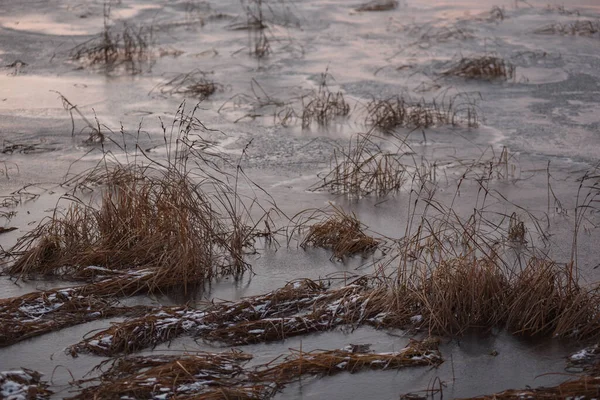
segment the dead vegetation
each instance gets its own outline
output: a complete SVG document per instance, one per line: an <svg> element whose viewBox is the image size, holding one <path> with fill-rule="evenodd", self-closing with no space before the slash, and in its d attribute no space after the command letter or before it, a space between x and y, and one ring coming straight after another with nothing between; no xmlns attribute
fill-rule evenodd
<svg viewBox="0 0 600 400"><path fill-rule="evenodd" d="M142 72L144 64L151 60L152 28L140 27L124 24L121 31L116 32L110 16L110 4L105 4L104 13L104 28L103 32L89 40L74 47L70 53L70 59L79 62L82 67L99 68L108 74L121 69L131 74L137 74Z"/></svg>
<svg viewBox="0 0 600 400"><path fill-rule="evenodd" d="M398 95L385 99L373 99L367 104L365 122L367 126L376 128L385 133L390 133L399 128L419 129L442 125L459 125L464 124L470 127L477 127L479 122L476 103L465 96L443 97L440 101L433 99L430 103L423 99L417 101Z"/></svg>
<svg viewBox="0 0 600 400"><path fill-rule="evenodd" d="M582 377L573 379L554 387L544 387L533 389L529 388L514 390L509 390L495 394L470 398L467 400L487 400L532 399L550 399L555 400L560 399L564 400L571 399L590 399L597 398L600 393L600 377L592 376L584 376Z"/></svg>
<svg viewBox="0 0 600 400"><path fill-rule="evenodd" d="M219 90L223 90L223 86L215 82L207 77L207 73L198 69L184 74L180 74L170 80L160 84L155 88L160 94L172 96L173 95L181 95L187 98L192 98L201 101L206 99Z"/></svg>
<svg viewBox="0 0 600 400"><path fill-rule="evenodd" d="M321 80L318 89L302 99L302 107L303 109L301 117L303 129L308 129L316 122L318 126L325 127L338 118L347 116L350 112L350 105L345 101L342 91L331 92L326 81L331 77L326 70L321 76Z"/></svg>
<svg viewBox="0 0 600 400"><path fill-rule="evenodd" d="M356 8L355 10L361 12L384 11L395 10L398 6L398 0L374 0L363 4Z"/></svg>
<svg viewBox="0 0 600 400"><path fill-rule="evenodd" d="M383 370L422 366L437 366L443 361L436 346L426 342L411 341L409 345L398 352L386 353L371 353L346 349L325 351L319 350L308 352L292 350L290 355L281 360L276 359L266 364L248 368L243 365L253 356L237 351L222 353L202 353L166 356L125 357L117 360L98 378L78 383L97 383L97 385L88 387L73 399L95 398L100 400L126 397L149 398L159 395L172 396L183 399L269 399L287 384L307 376L318 376L333 375L345 371L353 373L368 369L379 369Z"/></svg>
<svg viewBox="0 0 600 400"><path fill-rule="evenodd" d="M10 400L14 399L33 400L39 400L48 399L53 394L48 388L49 385L41 380L41 373L29 369L24 368L17 370L13 370L0 372L0 395L4 399Z"/></svg>
<svg viewBox="0 0 600 400"><path fill-rule="evenodd" d="M354 373L366 369L379 369L383 370L419 366L436 366L442 363L441 355L437 349L437 345L429 341L421 341L411 340L408 346L398 352L384 353L373 353L361 351L353 351L352 346L338 350L302 352L297 350L291 350L291 354L278 363L272 366L262 366L257 368L254 378L265 382L290 382L299 378L303 375L330 376L343 371Z"/></svg>
<svg viewBox="0 0 600 400"><path fill-rule="evenodd" d="M326 213L320 218L320 222L312 223L307 229L308 231L301 242L300 246L305 249L309 247L318 247L332 250L333 253L332 258L343 260L357 254L365 255L375 250L379 246L380 241L365 233L366 228L358 219L355 214L346 213L343 209L334 206L331 214ZM308 219L310 220L319 219L314 212Z"/></svg>
<svg viewBox="0 0 600 400"><path fill-rule="evenodd" d="M596 20L579 20L566 24L556 23L541 27L535 30L534 33L541 34L556 34L561 35L584 36L598 36L600 33L600 21Z"/></svg>
<svg viewBox="0 0 600 400"><path fill-rule="evenodd" d="M233 398L248 399L257 399L266 398L263 394L266 388L257 385L246 388L242 388L244 370L241 366L253 357L251 355L235 351L223 353L201 353L169 356L163 355L140 357L129 357L118 359L100 376L98 385L86 388L72 399L108 399L121 398L125 396L133 398L153 398L160 394L185 399L189 398L202 399L210 399L212 394L217 395L222 391L222 395L213 397L219 399ZM242 392L247 396L227 397L237 391ZM227 392L232 389L232 393Z"/></svg>
<svg viewBox="0 0 600 400"><path fill-rule="evenodd" d="M63 213L57 208L54 214L19 240L15 246L4 254L7 273L21 278L57 276L90 281L98 276L119 277L99 282L94 288L100 291L110 288L127 287L130 291L136 284L139 291L163 290L173 286L190 287L217 276L242 274L250 268L243 258L246 249L251 246L255 231L249 212L235 186L231 186L221 179L198 131L204 125L181 108L173 132L164 134L167 151L167 161L153 160L140 150L129 156L127 165L105 158L93 169L70 180L80 189L101 188L100 194L89 202L84 202L73 195L62 198L68 205ZM101 266L99 271L89 266ZM249 200L256 207L257 202Z"/></svg>
<svg viewBox="0 0 600 400"><path fill-rule="evenodd" d="M495 56L481 56L483 57L462 58L441 74L444 76L454 76L463 77L469 79L481 79L492 80L497 79L506 80L515 78L516 67L503 59Z"/></svg>
<svg viewBox="0 0 600 400"><path fill-rule="evenodd" d="M334 194L344 194L358 198L372 194L383 196L399 191L407 178L407 169L401 160L403 153L388 151L378 144L378 138L370 132L366 134L357 134L349 144L347 149L342 147L334 149L329 172L316 184L310 188L315 191L326 190Z"/></svg>
<svg viewBox="0 0 600 400"><path fill-rule="evenodd" d="M136 316L148 311L148 307L141 306L129 307L119 306L113 301L93 295L83 295L81 290L77 288L65 288L40 292L35 292L22 296L5 299L0 299L0 347L5 347L26 339L75 325L103 318L114 316Z"/></svg>
<svg viewBox="0 0 600 400"><path fill-rule="evenodd" d="M252 297L231 303L218 303L203 310L187 309L180 307L162 307L141 317L114 324L109 328L100 332L67 349L72 354L89 353L107 356L133 352L165 342L185 334L230 345L238 345L281 340L289 337L312 332L329 330L344 324L357 325L364 323L371 324L376 326L381 323L385 288L372 289L367 279L361 279L352 284L327 291L323 283L307 280L292 282L280 289L265 295Z"/></svg>

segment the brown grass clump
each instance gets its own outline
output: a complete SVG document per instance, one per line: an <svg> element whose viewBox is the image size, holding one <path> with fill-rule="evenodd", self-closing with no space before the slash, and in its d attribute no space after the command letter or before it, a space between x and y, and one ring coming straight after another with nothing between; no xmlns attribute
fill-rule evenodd
<svg viewBox="0 0 600 400"><path fill-rule="evenodd" d="M598 286L587 289L580 286L574 279L572 275L572 265L561 266L549 261L534 258L530 260L526 268L515 278L512 288L507 324L509 330L517 334L526 334L531 336L545 334L549 334L555 337L567 337L586 338L596 336L600 331L600 312L598 308L600 304L600 292Z"/></svg>
<svg viewBox="0 0 600 400"><path fill-rule="evenodd" d="M398 7L398 0L374 0L363 4L356 8L355 10L360 12L381 11L387 11L395 9Z"/></svg>
<svg viewBox="0 0 600 400"><path fill-rule="evenodd" d="M366 105L366 111L365 124L386 133L391 133L397 128L408 128L413 129L428 128L437 125L459 125L464 123L469 127L478 127L477 107L472 101L461 102L458 96L437 102L434 98L433 102L427 102L423 99L416 101L399 96L395 96L387 99L374 99Z"/></svg>
<svg viewBox="0 0 600 400"><path fill-rule="evenodd" d="M83 296L78 288L65 288L40 292L36 292L17 297L5 299L0 299L0 347L8 346L23 340L71 326L107 317L126 315L132 316L141 314L149 310L149 307L141 306L130 307L116 306L114 302L94 295Z"/></svg>
<svg viewBox="0 0 600 400"><path fill-rule="evenodd" d="M515 223L515 216L505 215L499 223L482 211L477 211L467 220L460 219L450 210L444 213L442 205L427 199L425 209L419 211L423 218L420 224L415 223L411 234L401 240L397 258L399 264L391 297L385 323L404 328L412 327L427 330L430 334L453 336L462 334L470 330L488 331L494 328L506 329L517 335L587 338L596 337L600 331L600 287L596 285L586 288L580 285L574 263L561 264L554 262L527 245L526 241L520 242L525 224ZM513 257L515 248L519 253L518 259ZM432 214L433 210L442 212L441 216ZM537 226L533 218L530 226ZM519 236L513 232L519 229Z"/></svg>
<svg viewBox="0 0 600 400"><path fill-rule="evenodd" d="M419 366L437 366L443 362L436 345L426 342L412 340L407 347L398 352L381 353L356 352L346 349L325 351L319 350L304 352L292 349L290 354L281 362L272 366L259 367L254 377L260 381L271 382L290 382L300 378L304 375L329 376L345 371L353 373L366 369L374 369L383 370Z"/></svg>
<svg viewBox="0 0 600 400"><path fill-rule="evenodd" d="M219 399L233 398L238 399L259 399L264 398L265 387L259 385L242 387L244 371L242 364L250 360L253 356L237 351L222 353L202 353L168 356L163 355L142 357L129 357L118 359L99 378L86 381L99 381L97 385L86 388L71 399L112 399L126 396L130 398L153 398L159 395L180 398L208 399L212 398ZM242 397L226 397L239 392ZM217 395L222 390L223 396Z"/></svg>
<svg viewBox="0 0 600 400"><path fill-rule="evenodd" d="M380 243L378 240L366 234L364 225L357 219L356 215L346 213L343 209L334 206L332 215L327 216L319 222L312 225L308 228L308 232L302 241L300 246L305 249L308 247L319 247L332 250L334 258L341 260L357 254L366 254L375 250Z"/></svg>
<svg viewBox="0 0 600 400"><path fill-rule="evenodd" d="M139 357L126 357L116 360L100 377L76 383L98 383L94 386L88 387L71 399L80 399L149 398L160 395L181 399L225 400L230 399L268 399L287 384L307 375L324 376L346 371L352 373L367 369L385 370L421 366L437 366L443 361L436 345L429 342L412 341L407 347L398 352L388 353L370 353L346 349L326 351L320 350L305 352L294 350L282 361L276 360L251 368L244 368L243 364L252 359L250 355L236 351L224 353L202 353L167 356L158 355Z"/></svg>
<svg viewBox="0 0 600 400"><path fill-rule="evenodd" d="M234 188L225 183L204 151L204 142L191 133L198 122L194 118L181 115L180 133L173 133L174 142L170 144L166 132L167 160L152 160L145 154L127 154L133 162L128 164L112 163L106 159L95 168L78 177L78 188L93 188L100 185L102 189L98 201L86 204L74 197L65 197L68 206L65 212L56 212L19 241L8 253L14 261L4 271L19 278L57 276L90 281L100 276L104 278L119 275L124 282L108 279L92 287L101 292L111 288L127 288L130 295L132 287L138 285L137 290L153 291L178 286L186 288L191 285L201 284L212 277L227 275L238 275L248 270L249 266L243 259L246 246L251 246L254 233L248 209Z"/></svg>
<svg viewBox="0 0 600 400"><path fill-rule="evenodd" d="M585 36L597 36L600 32L600 21L596 20L595 21L589 20L580 20L573 22L564 24L556 23L541 27L535 30L534 33L541 34L557 34L562 35Z"/></svg>
<svg viewBox="0 0 600 400"><path fill-rule="evenodd" d="M486 80L500 79L505 80L510 79L514 79L515 75L516 67L512 64L498 57L492 56L481 56L483 57L467 58L462 58L447 70L442 73L443 76L457 76L472 79L488 79Z"/></svg>
<svg viewBox="0 0 600 400"><path fill-rule="evenodd" d="M407 168L401 161L402 153L395 153L387 151L377 144L375 136L370 133L356 135L355 140L350 142L347 149L342 147L335 149L331 163L331 169L318 184L312 185L311 190L326 190L335 194L345 194L358 198L372 194L379 196L385 196L401 189L407 178Z"/></svg>
<svg viewBox="0 0 600 400"><path fill-rule="evenodd" d="M481 259L465 256L457 258L442 260L438 266L433 269L430 275L406 293L414 307L418 308L418 315L425 321L429 332L438 334L459 335L470 329L480 329L487 330L502 323L504 316L502 310L505 305L508 286L507 280L493 260Z"/></svg>
<svg viewBox="0 0 600 400"><path fill-rule="evenodd" d="M100 332L69 348L71 355L85 352L106 356L137 351L172 339L183 334L187 334L213 341L218 341L233 345L281 340L288 337L310 332L329 330L343 324L353 324L358 325L364 323L379 325L384 317L382 313L386 293L385 289L370 289L364 281L328 291L321 284L306 280L292 283L267 295L248 298L234 303L223 303L210 306L204 310L185 309L180 307L162 307L144 316L113 324L110 328Z"/></svg>
<svg viewBox="0 0 600 400"><path fill-rule="evenodd" d="M128 73L135 74L142 72L142 67L143 63L149 61L151 57L149 48L152 41L152 29L144 27L135 27L125 24L123 30L118 33L114 32L110 20L110 6L105 4L104 17L104 30L94 38L78 45L72 49L70 55L71 59L79 62L85 67L100 67L106 72L111 72L121 67L125 69Z"/></svg>
<svg viewBox="0 0 600 400"><path fill-rule="evenodd" d="M48 388L48 384L41 381L41 374L29 369L23 368L18 370L13 370L0 372L0 395L4 399L40 400L49 398L53 394Z"/></svg>
<svg viewBox="0 0 600 400"><path fill-rule="evenodd" d="M330 76L327 70L325 73L321 74L321 81L318 90L314 91L307 99L303 98L302 103L303 109L301 118L303 129L309 129L314 122L323 127L328 126L334 120L339 117L344 117L348 115L350 111L350 106L345 100L342 92L339 91L335 93L331 92L327 84L327 80Z"/></svg>
<svg viewBox="0 0 600 400"><path fill-rule="evenodd" d="M515 390L509 390L491 395L474 397L462 400L482 400L537 399L567 400L570 399L590 399L597 398L600 394L600 377L592 376L584 376L563 383L557 386L553 387L531 389L531 388Z"/></svg>
<svg viewBox="0 0 600 400"><path fill-rule="evenodd" d="M122 353L126 354L165 342L183 334L197 334L209 331L213 329L246 321L252 321L264 318L289 315L296 313L314 304L315 300L322 295L326 287L321 283L308 280L303 280L290 283L282 288L267 294L248 298L232 303L225 302L212 305L203 310L189 309L182 307L161 307L140 317L113 324L110 328L101 331L68 349L72 356L82 352L108 356Z"/></svg>
<svg viewBox="0 0 600 400"><path fill-rule="evenodd" d="M209 97L217 91L223 88L221 85L207 78L207 73L197 69L184 74L180 74L168 81L160 84L157 89L161 94L168 95L182 95L188 98L193 98L202 101Z"/></svg>

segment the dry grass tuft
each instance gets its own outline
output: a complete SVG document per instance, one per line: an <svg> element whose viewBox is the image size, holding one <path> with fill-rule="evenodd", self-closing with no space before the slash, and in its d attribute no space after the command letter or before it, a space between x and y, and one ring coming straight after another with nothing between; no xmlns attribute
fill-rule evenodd
<svg viewBox="0 0 600 400"><path fill-rule="evenodd" d="M197 69L187 73L178 75L172 79L159 85L156 89L162 94L171 96L172 95L182 95L188 98L193 98L201 101L206 99L216 92L218 90L222 90L223 86L207 78L207 73Z"/></svg>
<svg viewBox="0 0 600 400"><path fill-rule="evenodd" d="M23 252L7 272L12 275L24 276L39 275L45 276L52 275L66 276L77 279L89 278L95 272L85 267L98 265L114 271L122 271L137 268L162 268L179 277L182 283L200 282L217 275L241 273L245 268L240 254L236 254L227 239L230 235L206 197L192 181L178 171L172 170L161 176L150 176L147 171L125 166L117 166L112 172L98 208L72 200L64 216L57 214L20 240L13 252Z"/></svg>
<svg viewBox="0 0 600 400"><path fill-rule="evenodd" d="M204 310L186 309L179 307L162 307L144 316L113 324L109 329L101 331L68 349L71 354L90 353L107 356L136 351L165 342L183 334L191 335L212 341L217 341L233 345L274 341L305 333L329 330L343 324L359 325L365 323L377 326L382 323L386 292L385 288L370 288L365 280L327 292L322 284L308 280L291 283L282 288L263 296L252 297L233 303L223 303L210 306Z"/></svg>
<svg viewBox="0 0 600 400"><path fill-rule="evenodd" d="M15 399L32 400L37 400L48 399L53 394L48 388L48 384L41 381L41 374L29 369L24 368L17 370L13 370L0 372L0 395L4 399L11 400Z"/></svg>
<svg viewBox="0 0 600 400"><path fill-rule="evenodd" d="M600 303L600 293L597 288L585 290L576 283L570 275L572 266L568 265L562 266L550 261L535 258L530 260L526 267L514 280L511 287L510 302L508 306L507 326L510 331L516 334L525 334L530 336L541 335L551 335L555 337L573 337L584 338L596 336L600 331L600 313L597 308Z"/></svg>
<svg viewBox="0 0 600 400"><path fill-rule="evenodd" d="M251 359L251 355L236 351L222 353L200 353L184 355L168 356L163 355L144 357L129 357L118 359L97 379L93 379L85 382L99 381L98 385L85 388L82 392L71 399L111 399L127 397L132 398L154 398L160 395L185 399L189 398L200 399L225 399L229 398L242 399L259 399L264 398L265 387L259 385L244 387L240 387L243 382L240 378L245 372L241 365ZM217 396L221 389L223 396ZM237 397L236 393L240 393L241 397Z"/></svg>
<svg viewBox="0 0 600 400"><path fill-rule="evenodd" d="M579 20L574 22L565 24L557 23L544 26L535 30L534 33L541 34L557 34L562 35L585 36L598 36L600 33L600 20L591 21L593 20Z"/></svg>
<svg viewBox="0 0 600 400"><path fill-rule="evenodd" d="M142 314L151 308L143 306L128 307L116 306L113 301L93 295L84 296L79 288L65 288L41 292L36 292L17 297L0 300L0 347L5 347L26 339L75 325L107 317L126 315L133 316Z"/></svg>
<svg viewBox="0 0 600 400"><path fill-rule="evenodd" d="M282 288L264 295L247 298L234 303L225 302L209 306L204 310L189 309L182 307L161 307L140 317L114 324L108 329L101 331L68 349L73 356L79 353L91 353L101 355L110 356L123 353L127 354L171 340L183 334L199 334L220 327L232 325L241 322L294 314L313 304L316 298L322 295L326 287L321 283L308 280L303 280L290 283Z"/></svg>
<svg viewBox="0 0 600 400"><path fill-rule="evenodd" d="M308 247L318 247L333 250L333 258L342 260L348 257L358 254L366 254L375 250L381 242L365 233L366 228L358 219L356 215L347 213L342 209L334 206L332 215L324 215L320 222L312 224L300 245L304 250ZM309 219L312 220L317 216L313 214Z"/></svg>
<svg viewBox="0 0 600 400"><path fill-rule="evenodd" d="M331 77L327 71L321 75L321 81L318 89L306 98L302 98L302 103L303 109L301 117L303 129L309 129L315 121L318 126L326 127L337 118L347 116L350 112L350 106L345 100L342 92L339 91L335 93L331 92L327 84L327 79Z"/></svg>
<svg viewBox="0 0 600 400"><path fill-rule="evenodd" d="M525 223L516 219L515 215L502 215L500 221L478 210L468 220L463 220L428 197L424 210L420 210L421 219L399 243L398 255L399 267L390 279L394 279L393 294L389 299L390 307L387 311L386 323L402 328L413 327L427 331L431 334L451 336L460 335L470 330L486 331L499 327L517 335L587 338L596 337L600 329L600 286L585 288L579 284L575 263L558 264L532 248L528 248L525 239ZM530 223L542 232L531 215ZM514 250L520 255L514 259Z"/></svg>
<svg viewBox="0 0 600 400"><path fill-rule="evenodd" d="M151 160L145 152L127 154L130 164L123 164L105 159L96 167L74 179L79 188L101 187L101 194L87 204L73 196L67 196L68 208L63 212L57 211L32 231L20 239L8 253L14 261L4 270L9 274L20 277L58 276L89 281L100 275L104 278L119 275L123 281L109 279L93 287L100 292L110 289L127 289L130 295L133 286L142 291L160 290L175 286L187 288L217 276L242 274L251 267L243 260L246 249L251 246L256 230L243 199L238 195L237 188L226 183L227 177L210 160L203 140L193 132L201 123L181 110L176 122L180 131L165 135L167 160ZM256 199L249 199L251 206L258 206Z"/></svg>
<svg viewBox="0 0 600 400"><path fill-rule="evenodd" d="M318 184L313 185L310 190L326 190L335 194L345 194L358 198L372 194L382 196L399 191L406 180L407 172L406 166L401 162L402 153L386 151L375 142L379 139L371 133L356 135L355 140L350 142L348 149L338 148L334 150L330 170Z"/></svg>
<svg viewBox="0 0 600 400"><path fill-rule="evenodd" d="M110 6L105 4L104 17L104 31L92 39L78 45L72 49L70 55L71 59L77 61L84 67L101 67L105 72L109 73L121 68L125 69L128 73L135 74L142 72L142 68L143 64L151 59L150 48L152 40L152 29L144 27L136 27L125 24L121 32L115 33L112 25L110 21Z"/></svg>
<svg viewBox="0 0 600 400"><path fill-rule="evenodd" d="M483 57L469 58L462 58L447 70L442 73L443 76L457 76L472 79L485 79L489 80L498 79L506 80L515 78L515 73L516 67L512 64L498 57L492 56L481 56Z"/></svg>
<svg viewBox="0 0 600 400"><path fill-rule="evenodd" d="M361 12L383 11L387 11L392 10L397 8L399 4L397 0L375 0L362 4L354 10Z"/></svg>
<svg viewBox="0 0 600 400"><path fill-rule="evenodd" d="M477 107L471 100L463 101L458 96L437 102L434 98L433 102L427 102L423 99L416 101L399 96L395 96L387 99L374 99L366 105L367 115L365 119L365 124L386 133L391 133L397 128L405 128L416 129L427 128L438 125L459 125L464 123L469 127L478 127Z"/></svg>

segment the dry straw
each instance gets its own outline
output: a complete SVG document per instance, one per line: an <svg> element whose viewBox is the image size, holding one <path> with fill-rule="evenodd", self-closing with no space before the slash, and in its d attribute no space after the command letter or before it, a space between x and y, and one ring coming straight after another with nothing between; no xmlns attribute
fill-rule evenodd
<svg viewBox="0 0 600 400"><path fill-rule="evenodd" d="M247 354L235 351L224 353L202 353L166 356L156 355L137 357L126 357L113 361L109 368L98 377L77 383L97 383L88 387L73 399L93 398L98 400L128 397L139 398L152 398L158 395L187 399L268 399L288 384L306 375L313 376L332 375L343 372L353 373L369 369L384 370L423 366L437 366L443 361L436 345L425 342L411 341L407 347L397 352L387 353L371 353L346 349L338 350L317 350L309 352L291 350L291 354L282 360L278 358L268 363L245 369L244 364L252 357Z"/></svg>
<svg viewBox="0 0 600 400"><path fill-rule="evenodd" d="M23 340L78 324L118 315L137 316L151 309L145 306L125 307L116 305L112 301L93 295L83 296L80 290L72 288L66 288L41 292L36 292L17 297L0 300L0 347L8 346Z"/></svg>
<svg viewBox="0 0 600 400"><path fill-rule="evenodd" d="M365 125L376 128L385 133L391 133L397 128L420 129L443 125L465 125L469 127L478 127L477 103L466 97L461 95L450 97L443 96L440 101L433 99L430 103L423 99L416 101L407 97L397 95L386 99L373 99L367 104L366 109Z"/></svg>
<svg viewBox="0 0 600 400"><path fill-rule="evenodd" d="M152 28L136 27L125 24L121 32L114 33L114 27L111 23L110 18L110 6L105 3L104 12L104 28L103 32L89 40L76 46L71 51L70 58L82 64L84 67L97 67L101 68L108 73L116 70L122 68L129 73L134 74L141 73L143 64L151 59Z"/></svg>
<svg viewBox="0 0 600 400"><path fill-rule="evenodd" d="M166 160L154 160L138 148L134 154L127 154L129 163L110 162L109 154L94 168L68 181L78 189L101 188L100 194L87 204L72 195L62 199L67 202L66 212L57 211L20 240L5 255L11 262L5 272L18 277L58 276L89 281L119 276L126 279L121 283L108 279L94 287L101 292L104 287L127 287L130 295L132 285L139 285L137 289L143 291L163 290L175 286L187 287L200 284L216 276L241 274L250 269L244 258L244 254L258 232L243 198L238 194L237 185L242 173L238 168L237 176L228 176L219 169L201 137L197 136L196 130L203 126L193 115L196 109L189 116L183 106L178 112L173 132L167 133L165 128ZM250 206L260 206L255 199L247 199ZM233 187L224 181L230 178L236 183Z"/></svg>
<svg viewBox="0 0 600 400"><path fill-rule="evenodd" d="M319 222L314 223L307 228L308 231L302 240L300 246L305 249L309 247L318 247L332 250L333 253L332 258L343 260L348 257L358 254L365 255L375 250L381 242L364 232L366 228L358 219L355 214L346 213L342 208L333 206L333 212L324 214ZM319 217L314 213L308 218L309 222ZM304 224L308 224L307 220Z"/></svg>
<svg viewBox="0 0 600 400"><path fill-rule="evenodd" d="M234 345L273 341L310 332L329 330L344 324L349 325L371 324L377 326L382 323L386 294L385 288L372 289L366 280L360 280L351 285L344 286L336 289L326 290L323 284L307 280L290 283L284 287L266 295L247 298L238 302L214 304L203 310L187 309L180 307L162 307L141 317L114 324L109 328L96 334L69 348L70 353L74 355L87 352L106 356L133 352L171 340L178 336L185 334Z"/></svg>
<svg viewBox="0 0 600 400"><path fill-rule="evenodd" d="M550 399L555 400L559 399L563 400L572 399L590 399L597 398L600 394L600 377L592 376L584 376L563 383L554 387L545 387L534 389L528 388L526 389L510 390L490 395L474 397L462 400L492 400L527 399Z"/></svg>

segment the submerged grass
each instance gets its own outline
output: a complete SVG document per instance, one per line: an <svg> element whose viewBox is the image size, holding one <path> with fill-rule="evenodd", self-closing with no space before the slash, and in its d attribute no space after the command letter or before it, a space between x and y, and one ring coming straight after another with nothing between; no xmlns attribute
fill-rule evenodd
<svg viewBox="0 0 600 400"><path fill-rule="evenodd" d="M126 288L128 293L137 285L137 291L160 290L175 286L186 288L191 285L201 284L212 277L227 275L238 275L249 270L250 266L243 259L246 249L251 246L255 231L249 212L235 186L226 183L227 176L211 161L204 142L194 131L203 124L192 116L186 116L183 106L178 113L176 131L164 135L168 158L164 161L150 159L146 153L138 149L135 154L128 154L128 164L110 161L108 152L98 166L72 179L79 189L101 187L100 195L87 203L72 195L63 198L67 203L66 211L55 213L18 241L16 245L5 254L7 265L4 272L21 278L57 276L92 281L98 276L121 276L99 282L93 288L101 292L111 289ZM251 205L257 205L256 199L249 199ZM238 175L233 177L237 183Z"/></svg>
<svg viewBox="0 0 600 400"><path fill-rule="evenodd" d="M292 349L291 354L278 363L272 366L260 367L254 375L259 381L270 382L291 382L305 375L328 376L344 371L352 373L367 369L373 369L384 370L418 366L437 366L443 362L441 355L437 349L437 345L429 341L421 341L411 340L408 346L398 352L382 353L372 353L360 351L354 351L353 346L337 350L317 350L309 352L304 352Z"/></svg>
<svg viewBox="0 0 600 400"><path fill-rule="evenodd" d="M224 389L223 396L218 398L227 399L227 390L233 389L245 393L246 397L230 397L244 399L262 399L265 388L258 385L248 388L240 388L242 382L240 375L244 374L243 364L251 359L251 355L236 351L221 353L201 353L173 356L160 355L141 357L128 357L115 360L108 370L101 375L99 385L86 388L72 399L108 399L121 398L125 395L129 398L153 398L158 395L174 396L179 399L191 395L218 393L218 389ZM203 399L208 397L193 397ZM248 393L245 389L252 389Z"/></svg>
<svg viewBox="0 0 600 400"><path fill-rule="evenodd" d="M357 324L365 323L377 325L381 322L383 305L380 301L386 290L371 289L365 279L350 285L328 291L322 283L306 280L290 283L282 288L262 296L257 296L230 303L225 302L212 305L203 310L179 307L161 307L144 316L113 324L110 328L99 332L68 349L71 354L89 353L107 356L133 352L165 342L184 334L233 345L273 341L310 332L330 330L342 324Z"/></svg>
<svg viewBox="0 0 600 400"><path fill-rule="evenodd" d="M108 399L128 397L141 398L152 398L159 395L187 399L269 399L288 384L305 376L316 376L333 375L345 371L353 373L368 369L386 370L422 366L435 366L441 363L442 359L437 347L423 342L412 341L407 347L397 352L387 353L370 353L346 349L336 350L317 350L309 352L291 350L291 354L282 360L276 359L266 364L248 368L243 366L253 356L235 351L220 353L203 353L168 356L155 355L140 357L126 357L116 360L100 377L78 383L97 382L97 385L85 388L75 399Z"/></svg>
<svg viewBox="0 0 600 400"><path fill-rule="evenodd" d="M554 387L544 387L533 389L529 388L514 390L513 389L489 395L474 397L465 400L497 400L520 399L550 399L555 400L560 399L564 400L571 399L590 399L597 398L600 394L600 377L594 376L584 376L582 377L573 379Z"/></svg>
<svg viewBox="0 0 600 400"><path fill-rule="evenodd" d="M462 58L441 74L444 76L457 76L472 79L483 79L490 80L499 79L506 80L515 78L516 67L512 64L499 57L493 56L480 56L482 57Z"/></svg>
<svg viewBox="0 0 600 400"><path fill-rule="evenodd" d="M0 347L5 347L26 339L79 324L113 316L135 316L151 310L149 307L141 306L129 307L119 306L113 301L94 295L83 295L81 290L74 288L65 288L41 292L36 292L21 296L0 300Z"/></svg>

